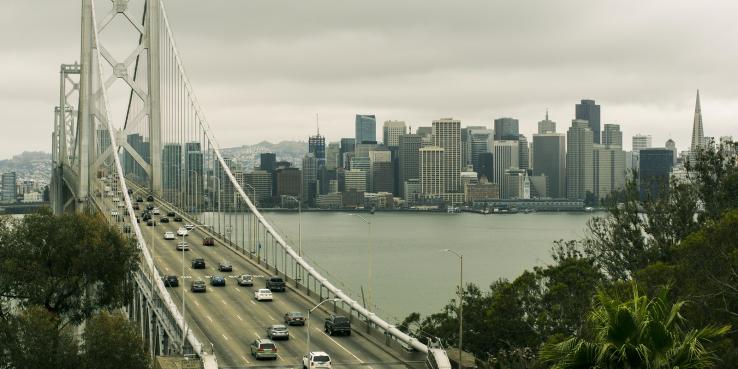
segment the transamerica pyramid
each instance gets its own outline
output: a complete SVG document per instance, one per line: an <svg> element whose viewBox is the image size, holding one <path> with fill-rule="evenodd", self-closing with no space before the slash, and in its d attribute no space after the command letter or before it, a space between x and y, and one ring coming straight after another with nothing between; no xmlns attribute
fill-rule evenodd
<svg viewBox="0 0 738 369"><path fill-rule="evenodd" d="M697 152L700 147L704 144L704 137L702 117L701 113L700 100L699 90L697 90L695 111L694 116L692 135L691 148L691 152Z"/></svg>

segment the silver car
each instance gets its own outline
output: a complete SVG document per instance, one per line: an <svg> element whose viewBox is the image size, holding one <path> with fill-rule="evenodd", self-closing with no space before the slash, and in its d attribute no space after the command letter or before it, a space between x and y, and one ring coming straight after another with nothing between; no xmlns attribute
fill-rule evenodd
<svg viewBox="0 0 738 369"><path fill-rule="evenodd" d="M289 333L288 328L284 325L272 325L266 328L267 335L270 339L275 340L280 339L289 340Z"/></svg>
<svg viewBox="0 0 738 369"><path fill-rule="evenodd" d="M238 284L241 286L253 286L253 278L251 275L247 274L243 274L238 277Z"/></svg>

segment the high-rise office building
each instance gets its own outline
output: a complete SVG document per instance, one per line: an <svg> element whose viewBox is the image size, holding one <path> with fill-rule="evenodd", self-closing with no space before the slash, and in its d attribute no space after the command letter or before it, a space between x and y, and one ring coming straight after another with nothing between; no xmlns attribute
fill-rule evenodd
<svg viewBox="0 0 738 369"><path fill-rule="evenodd" d="M666 148L672 151L673 155L673 163L676 164L677 162L678 154L676 146L675 141L671 139L668 139L665 144Z"/></svg>
<svg viewBox="0 0 738 369"><path fill-rule="evenodd" d="M185 145L185 173L183 173L186 179L185 181L187 197L188 198L187 205L201 206L203 195L205 174L204 169L204 155L201 149L201 142L187 142Z"/></svg>
<svg viewBox="0 0 738 369"><path fill-rule="evenodd" d="M394 182L394 169L392 165L391 155L390 151L371 151L369 154L370 168L369 173L369 191L377 193L380 192L393 192Z"/></svg>
<svg viewBox="0 0 738 369"><path fill-rule="evenodd" d="M556 123L553 121L549 120L548 111L547 109L546 113L545 120L539 121L538 124L538 132L536 133L540 134L555 133L556 131Z"/></svg>
<svg viewBox="0 0 738 369"><path fill-rule="evenodd" d="M341 138L340 143L339 165L344 168L348 168L349 162L345 160L346 158L346 153L353 153L355 150L356 142L355 138Z"/></svg>
<svg viewBox="0 0 738 369"><path fill-rule="evenodd" d="M169 143L163 145L162 158L162 185L168 200L172 199L168 196L172 196L178 192L181 188L182 162L182 146L178 143Z"/></svg>
<svg viewBox="0 0 738 369"><path fill-rule="evenodd" d="M691 152L697 152L702 145L704 145L705 141L701 111L699 91L698 89L696 97L695 109L693 123L691 144L690 148Z"/></svg>
<svg viewBox="0 0 738 369"><path fill-rule="evenodd" d="M519 168L525 170L529 169L530 159L529 147L527 139L523 134L520 134L518 140L519 143L518 148L519 155L518 164Z"/></svg>
<svg viewBox="0 0 738 369"><path fill-rule="evenodd" d="M440 197L445 191L446 187L444 183L445 178L444 171L444 149L437 146L430 146L419 149L419 172L421 192L424 197Z"/></svg>
<svg viewBox="0 0 738 369"><path fill-rule="evenodd" d="M632 149L635 153L640 150L652 147L652 137L649 135L636 134L636 135L632 137Z"/></svg>
<svg viewBox="0 0 738 369"><path fill-rule="evenodd" d="M493 181L494 175L493 170L494 166L494 162L493 153L489 152L479 154L479 168L474 168L480 179L484 178L491 183Z"/></svg>
<svg viewBox="0 0 738 369"><path fill-rule="evenodd" d="M566 198L566 137L564 134L550 133L544 134L533 134L533 176L545 176L548 181L547 192L549 197L556 198Z"/></svg>
<svg viewBox="0 0 738 369"><path fill-rule="evenodd" d="M317 161L318 167L325 166L326 155L325 148L325 137L317 133L316 135L310 136L308 142L309 146L308 148L308 152L313 154Z"/></svg>
<svg viewBox="0 0 738 369"><path fill-rule="evenodd" d="M654 198L658 197L662 191L668 191L670 173L673 166L673 153L670 149L664 148L645 148L640 150L639 173L639 187L641 198L644 199L650 196Z"/></svg>
<svg viewBox="0 0 738 369"><path fill-rule="evenodd" d="M313 203L318 194L318 160L313 153L307 153L302 160L302 193L303 201L309 204Z"/></svg>
<svg viewBox="0 0 738 369"><path fill-rule="evenodd" d="M623 147L622 134L620 130L620 125L616 124L604 124L604 129L602 133L602 141L601 141L603 145L612 146L616 146Z"/></svg>
<svg viewBox="0 0 738 369"><path fill-rule="evenodd" d="M442 170L444 178L445 193L461 192L459 178L461 170L461 150L460 121L449 118L443 118L432 122L434 145L444 149L443 158L444 161Z"/></svg>
<svg viewBox="0 0 738 369"><path fill-rule="evenodd" d="M600 105L597 105L594 100L583 99L580 103L575 105L575 119L580 120L586 120L593 134L593 142L599 145L601 133L600 116Z"/></svg>
<svg viewBox="0 0 738 369"><path fill-rule="evenodd" d="M376 119L375 115L361 115L357 114L355 120L355 131L356 145L360 144L364 142L376 142Z"/></svg>
<svg viewBox="0 0 738 369"><path fill-rule="evenodd" d="M399 169L398 173L399 177L400 192L400 196L404 198L405 194L404 191L405 187L404 183L410 179L415 179L419 178L419 151L422 146L422 139L420 135L414 134L407 134L399 136Z"/></svg>
<svg viewBox="0 0 738 369"><path fill-rule="evenodd" d="M327 170L335 170L339 166L340 144L337 142L330 142L326 148L326 152L325 156L326 156L325 166Z"/></svg>
<svg viewBox="0 0 738 369"><path fill-rule="evenodd" d="M513 169L519 169L519 143L517 139L515 140L510 140L494 141L493 146L493 175L492 182L497 184L502 197L507 192L506 183L504 175L506 170Z"/></svg>
<svg viewBox="0 0 738 369"><path fill-rule="evenodd" d="M593 192L593 134L588 121L575 119L572 124L567 133L566 173L567 191L567 197L570 199L585 199L588 192Z"/></svg>
<svg viewBox="0 0 738 369"><path fill-rule="evenodd" d="M531 195L530 185L530 181L526 170L520 169L509 169L505 171L503 181L506 184L503 186L504 190L501 194L501 198L506 199L530 199Z"/></svg>
<svg viewBox="0 0 738 369"><path fill-rule="evenodd" d="M249 173L245 173L244 178L244 182L249 186L242 186L246 195L252 198L254 194L256 195L255 200L258 207L262 202L272 197L272 174L264 170L255 170Z"/></svg>
<svg viewBox="0 0 738 369"><path fill-rule="evenodd" d="M432 146L433 144L432 127L428 127L420 126L422 127L417 127L416 132L416 134L420 135L421 137L423 147L428 146Z"/></svg>
<svg viewBox="0 0 738 369"><path fill-rule="evenodd" d="M505 117L503 118L499 118L494 120L494 139L499 141L504 140L517 140L519 136L519 120L512 118Z"/></svg>
<svg viewBox="0 0 738 369"><path fill-rule="evenodd" d="M387 147L399 147L399 137L407 133L407 128L404 121L385 121L383 125L383 144Z"/></svg>
<svg viewBox="0 0 738 369"><path fill-rule="evenodd" d="M264 170L270 173L273 173L276 169L276 154L274 153L261 153L260 156L260 169Z"/></svg>
<svg viewBox="0 0 738 369"><path fill-rule="evenodd" d="M604 199L614 191L619 190L625 187L625 179L626 175L625 162L625 153L619 145L605 145L593 144L593 191L595 196L599 199Z"/></svg>
<svg viewBox="0 0 738 369"><path fill-rule="evenodd" d="M277 196L293 196L297 198L300 198L302 190L302 179L301 170L297 168L283 166L276 169L277 191Z"/></svg>
<svg viewBox="0 0 738 369"><path fill-rule="evenodd" d="M16 202L17 198L17 177L16 172L8 172L2 174L2 195L1 199L3 203L12 203Z"/></svg>
<svg viewBox="0 0 738 369"><path fill-rule="evenodd" d="M477 135L477 141L482 137L480 136L490 133L493 135L493 130L489 130L484 126L468 126L461 129L461 138L462 160L462 167L473 166L472 156L473 136ZM477 142L477 146L479 146L479 142Z"/></svg>
<svg viewBox="0 0 738 369"><path fill-rule="evenodd" d="M354 190L358 192L366 192L367 188L366 186L367 180L367 172L360 170L356 170L352 169L344 172L344 180L345 182L344 187L346 191Z"/></svg>

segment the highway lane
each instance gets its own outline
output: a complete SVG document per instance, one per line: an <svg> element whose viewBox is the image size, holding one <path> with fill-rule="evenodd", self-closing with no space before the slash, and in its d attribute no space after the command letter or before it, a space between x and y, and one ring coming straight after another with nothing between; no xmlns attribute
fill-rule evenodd
<svg viewBox="0 0 738 369"><path fill-rule="evenodd" d="M253 290L263 286L263 279L256 278L254 288L236 286L235 276L244 273L259 275L263 274L253 265L223 246L210 247L202 246L202 233L195 229L186 239L193 251L185 252L185 278L180 277L181 287L169 289L181 310L181 291L187 295L187 319L190 324L195 323L204 331L195 330L196 335L206 342L212 342L221 366L282 365L297 366L306 350L305 327L290 327L291 339L286 342L277 342L279 357L276 363L257 363L249 354L248 344L258 337L265 337L265 327L270 324L281 324L283 313L290 311L305 311L314 305L292 292L274 293L275 301L258 303L253 300ZM311 314L311 349L328 351L337 366L343 363L355 365L368 362L372 368L397 367L397 359L387 353L373 342L355 334L350 337L328 337L322 331L324 313ZM174 231L185 223L172 222L150 227L141 222L146 241L154 240L152 247L157 265L162 274L181 275L182 253L175 250L175 245L182 240L180 236L174 241L163 241L163 235L166 230ZM225 257L233 263L234 271L228 274L226 287L209 287L209 276L217 272L217 263ZM208 292L201 294L193 294L188 291L192 278L201 278L208 283ZM190 260L195 257L202 257L206 260L207 270L191 270ZM355 327L364 326L359 323Z"/></svg>

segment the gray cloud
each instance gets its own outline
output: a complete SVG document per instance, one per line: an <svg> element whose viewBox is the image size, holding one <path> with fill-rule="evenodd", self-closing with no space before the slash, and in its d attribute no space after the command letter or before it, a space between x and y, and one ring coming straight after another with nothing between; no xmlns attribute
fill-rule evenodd
<svg viewBox="0 0 738 369"><path fill-rule="evenodd" d="M353 134L353 114L376 113L379 120L402 119L415 126L430 124L430 120L448 115L462 119L462 124L487 124L500 115L519 117L524 134L531 134L547 107L563 132L573 117L573 106L580 98L594 98L602 105L603 121L621 123L626 137L639 132L652 134L657 145L672 136L683 149L689 142L695 89L701 88L706 135L736 135L738 104L738 75L733 71L738 62L738 26L732 18L738 11L738 3L727 1L708 2L638 1L597 2L576 0L528 2L494 1L298 1L168 0L165 5L186 69L222 147L265 140L304 139L314 131L314 113L321 113L321 130L332 141ZM58 96L58 64L79 59L79 2L38 1L8 3L0 17L0 31L4 36L0 67L7 71L0 83L0 97L6 117L0 157L6 157L25 149L50 149L51 113ZM115 37L115 24L108 34L114 42L136 42ZM115 50L125 54L130 45L126 44ZM108 4L100 2L100 11Z"/></svg>

